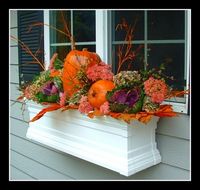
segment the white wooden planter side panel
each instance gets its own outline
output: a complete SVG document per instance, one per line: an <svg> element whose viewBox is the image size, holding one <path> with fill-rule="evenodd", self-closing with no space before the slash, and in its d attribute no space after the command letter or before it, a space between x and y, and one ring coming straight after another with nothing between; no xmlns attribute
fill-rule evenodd
<svg viewBox="0 0 200 190"><path fill-rule="evenodd" d="M141 123L137 121L133 121L129 127L125 122L116 120L109 117L91 119L84 115L81 115L77 110L61 112L58 110L53 112L48 113L39 120L29 123L30 126L27 133L27 137L34 140L64 152L99 165L118 172L123 175L129 176L146 168L161 162L161 157L156 147L155 138L155 129L157 125L158 117L154 117L147 125ZM30 102L28 107L30 115L30 118L34 117L43 107L34 103Z"/></svg>
<svg viewBox="0 0 200 190"><path fill-rule="evenodd" d="M182 139L168 136L164 135L156 135L157 145L158 143L158 148L161 154L162 158L162 163L165 163L172 166L179 167L184 169L189 170L190 161L189 156L189 141L187 140ZM26 137L27 130L29 125L23 121L12 118L10 120L10 125L11 127L9 132L20 137L28 140ZM54 155L49 155L49 153L43 153L48 157L52 157ZM19 145L19 147L23 146L23 143ZM41 144L40 143L36 149L38 149ZM41 150L41 152L46 152L45 150ZM65 164L63 160L63 165ZM27 148L28 152L29 148ZM55 160L57 159L59 158L55 158ZM32 154L31 157L33 156Z"/></svg>
<svg viewBox="0 0 200 190"><path fill-rule="evenodd" d="M28 140L23 139L12 135L11 137L13 142L12 145L12 150L19 152L29 158L54 169L59 171L64 174L72 177L78 179L125 179L127 178L117 173L107 169L78 158L62 152L51 148L39 143L35 142L31 142Z"/></svg>

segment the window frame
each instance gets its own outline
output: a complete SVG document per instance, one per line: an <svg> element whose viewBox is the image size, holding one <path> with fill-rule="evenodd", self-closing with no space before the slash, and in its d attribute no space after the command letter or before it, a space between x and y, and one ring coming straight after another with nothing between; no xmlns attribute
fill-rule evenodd
<svg viewBox="0 0 200 190"><path fill-rule="evenodd" d="M96 17L95 15L96 23L95 21L96 27L96 52L101 58L105 63L111 63L112 58L109 52L111 52L112 48L112 40L111 35L112 37L111 22L112 18L111 17L111 13L112 9L96 9L95 11ZM177 9L186 11L185 18L185 44L186 42L185 51L185 67L184 74L186 78L186 89L189 89L189 84L191 84L191 78L190 80L191 74L190 75L191 54L191 9ZM47 69L50 62L50 32L49 27L44 25L44 47L45 53L44 57L45 63L45 68ZM163 102L165 103L173 105L173 108L176 112L188 114L189 112L189 95L185 95L185 102L183 103L179 102L175 102L165 101ZM49 9L45 9L47 10L44 10L44 23L46 24L50 24L50 20L49 16L50 12L50 9ZM144 42L145 46L147 46L147 42L152 41L157 41L155 40L148 40L148 41L144 39L145 40L140 40L135 43L139 43ZM146 15L148 10L156 10L154 9L140 9L140 10L144 10ZM145 52L145 60L147 60L147 56ZM125 9L128 10L137 10L139 9ZM160 9L162 10L171 10L169 9ZM52 10L59 10L57 9L51 9ZM75 10L77 9L73 9L71 10Z"/></svg>

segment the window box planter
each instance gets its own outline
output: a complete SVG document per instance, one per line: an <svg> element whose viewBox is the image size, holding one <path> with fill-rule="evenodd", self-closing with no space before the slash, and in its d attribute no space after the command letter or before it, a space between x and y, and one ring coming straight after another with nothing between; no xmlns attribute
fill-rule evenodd
<svg viewBox="0 0 200 190"><path fill-rule="evenodd" d="M29 123L29 127L27 133L27 138L31 139L66 153L88 161L101 166L120 173L121 175L129 176L161 162L161 157L156 145L155 138L155 130L157 126L158 117L153 117L151 121L146 125L137 121L133 121L130 125L123 121L117 120L110 117L98 117L91 119L86 116L81 114L76 110L70 110L62 112L59 110L47 113L37 121ZM39 105L29 101L28 107L30 118L33 118L44 106Z"/></svg>

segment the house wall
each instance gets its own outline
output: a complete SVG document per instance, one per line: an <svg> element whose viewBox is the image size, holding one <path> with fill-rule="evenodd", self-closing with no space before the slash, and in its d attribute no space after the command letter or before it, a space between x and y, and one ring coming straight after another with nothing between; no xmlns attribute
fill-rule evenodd
<svg viewBox="0 0 200 190"><path fill-rule="evenodd" d="M190 180L190 119L188 115L182 114L178 117L174 118L162 118L159 122L157 131L156 140L162 157L162 161L160 164L151 167L129 177L126 177L112 171L80 159L53 149L39 143L30 140L26 138L26 134L28 127L29 118L26 106L24 112L22 110L22 103L18 102L14 103L19 95L17 88L19 87L18 62L18 50L17 43L11 41L10 46L10 124L10 176L10 180L143 180L147 179L160 180ZM10 16L10 34L17 37L17 12L12 10Z"/></svg>

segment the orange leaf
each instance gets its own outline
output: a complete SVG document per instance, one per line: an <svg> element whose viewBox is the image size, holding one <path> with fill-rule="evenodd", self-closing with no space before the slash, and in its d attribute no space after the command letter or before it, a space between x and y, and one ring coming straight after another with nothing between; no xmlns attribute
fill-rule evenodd
<svg viewBox="0 0 200 190"><path fill-rule="evenodd" d="M170 117L177 116L177 113L173 111L172 105L161 105L159 110L154 113L154 115L161 117Z"/></svg>
<svg viewBox="0 0 200 190"><path fill-rule="evenodd" d="M60 105L56 103L57 104L53 104L48 107L43 109L33 118L28 122L33 122L39 119L47 112L53 111L58 109L62 107Z"/></svg>
<svg viewBox="0 0 200 190"><path fill-rule="evenodd" d="M18 101L19 101L23 100L24 96L25 95L22 95L18 97L17 100Z"/></svg>
<svg viewBox="0 0 200 190"><path fill-rule="evenodd" d="M169 98L183 96L185 94L189 94L190 90L188 88L187 90L181 91L171 91L170 94L165 98Z"/></svg>
<svg viewBox="0 0 200 190"><path fill-rule="evenodd" d="M145 115L147 116L143 116L138 120L141 122L142 122L146 124L151 120L152 116L153 115Z"/></svg>
<svg viewBox="0 0 200 190"><path fill-rule="evenodd" d="M66 105L68 106L64 106L62 110L61 109L62 112L66 110L73 109L78 109L78 105Z"/></svg>
<svg viewBox="0 0 200 190"><path fill-rule="evenodd" d="M61 76L61 72L58 70L51 70L50 74L50 78L51 77Z"/></svg>

